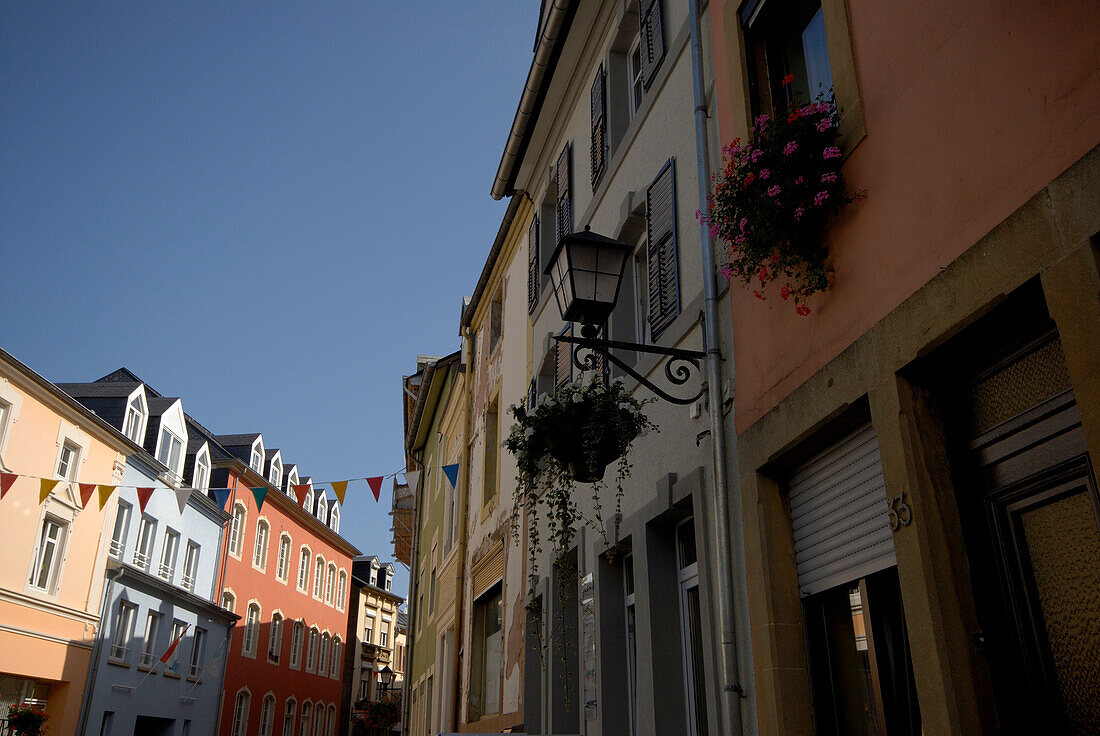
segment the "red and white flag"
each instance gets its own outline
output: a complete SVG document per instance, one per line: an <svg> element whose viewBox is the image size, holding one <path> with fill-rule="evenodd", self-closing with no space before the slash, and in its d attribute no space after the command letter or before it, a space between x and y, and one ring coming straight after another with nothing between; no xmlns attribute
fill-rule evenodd
<svg viewBox="0 0 1100 736"><path fill-rule="evenodd" d="M178 637L174 640L159 661L163 663L167 664L170 659L177 648L181 640L186 633L190 626L190 624L186 624L184 629L180 633Z"/></svg>

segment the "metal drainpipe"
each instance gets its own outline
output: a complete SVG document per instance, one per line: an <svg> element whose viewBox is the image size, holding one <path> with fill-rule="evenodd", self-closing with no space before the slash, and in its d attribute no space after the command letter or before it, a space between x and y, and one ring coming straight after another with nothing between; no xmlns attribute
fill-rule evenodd
<svg viewBox="0 0 1100 736"><path fill-rule="evenodd" d="M107 581L100 607L100 621L97 627L96 641L93 647L90 674L86 682L82 706L78 721L77 733L83 735L87 733L87 726L90 715L92 696L99 669L99 657L101 653L108 622L110 596L115 582L122 573L122 567L112 568L109 565L105 575Z"/></svg>
<svg viewBox="0 0 1100 736"><path fill-rule="evenodd" d="M706 360L711 438L713 452L714 482L708 512L710 531L715 553L713 578L717 594L714 602L721 633L720 682L722 689L719 703L720 719L718 733L737 734L742 733L741 702L743 691L740 684L735 630L733 578L729 527L730 523L725 432L722 393L721 357L718 335L718 293L712 244L708 226L700 221L700 235L705 303L705 326ZM711 176L710 172L707 128L707 110L704 85L699 0L689 0L690 29L699 203L700 211L706 211Z"/></svg>
<svg viewBox="0 0 1100 736"><path fill-rule="evenodd" d="M411 693L417 687L411 678L416 635L416 630L414 617L415 597L419 567L418 551L420 535L420 508L419 497L423 484L422 452L413 454L420 468L421 475L418 479L416 495L414 500L413 539L411 554L413 564L410 570L409 593L407 612L406 656L405 677L402 684L404 689L402 704L402 734L409 734L408 730L411 726L411 708L412 702Z"/></svg>

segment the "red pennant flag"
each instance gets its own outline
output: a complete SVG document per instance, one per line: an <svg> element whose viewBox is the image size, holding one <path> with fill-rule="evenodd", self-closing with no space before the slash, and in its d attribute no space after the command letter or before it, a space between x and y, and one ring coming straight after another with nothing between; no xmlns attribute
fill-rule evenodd
<svg viewBox="0 0 1100 736"><path fill-rule="evenodd" d="M186 624L184 628L179 635L171 644L159 661L166 664L174 653L184 635L185 635L191 624Z"/></svg>
<svg viewBox="0 0 1100 736"><path fill-rule="evenodd" d="M309 490L311 484L299 484L291 486L301 507L304 503L305 497Z"/></svg>
<svg viewBox="0 0 1100 736"><path fill-rule="evenodd" d="M0 500L8 492L18 476L17 474L11 473L0 472Z"/></svg>
<svg viewBox="0 0 1100 736"><path fill-rule="evenodd" d="M137 493L139 501L139 505L142 512L144 512L148 501L155 489L152 487L137 487Z"/></svg>
<svg viewBox="0 0 1100 736"><path fill-rule="evenodd" d="M372 491L376 501L376 503L379 499L382 484L384 477L382 476L365 479Z"/></svg>
<svg viewBox="0 0 1100 736"><path fill-rule="evenodd" d="M96 484L92 483L79 483L79 488L82 508L87 507L90 499L96 488Z"/></svg>

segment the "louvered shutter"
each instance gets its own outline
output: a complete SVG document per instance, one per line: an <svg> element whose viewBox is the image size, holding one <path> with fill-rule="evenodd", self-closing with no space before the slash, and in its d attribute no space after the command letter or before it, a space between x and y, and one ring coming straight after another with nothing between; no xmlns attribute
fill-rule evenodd
<svg viewBox="0 0 1100 736"><path fill-rule="evenodd" d="M646 200L648 308L648 321L652 340L656 339L667 326L679 315L680 308L675 206L675 171L674 162L671 158L647 190Z"/></svg>
<svg viewBox="0 0 1100 736"><path fill-rule="evenodd" d="M800 591L803 596L812 595L897 564L888 517L888 505L877 437L872 426L867 424L795 469L789 479L789 494L796 563Z"/></svg>
<svg viewBox="0 0 1100 736"><path fill-rule="evenodd" d="M591 108L591 173L593 190L596 187L604 171L606 164L607 145L606 134L606 112L605 73L602 64L599 69L590 92Z"/></svg>
<svg viewBox="0 0 1100 736"><path fill-rule="evenodd" d="M567 145L559 157L555 168L556 198L555 225L555 245L560 242L562 237L573 232L573 219L571 185L571 146Z"/></svg>
<svg viewBox="0 0 1100 736"><path fill-rule="evenodd" d="M644 87L648 89L655 77L664 55L663 29L660 0L639 0L640 45L641 49L643 80Z"/></svg>
<svg viewBox="0 0 1100 736"><path fill-rule="evenodd" d="M563 387L572 381L572 344L554 340L555 347L554 366L554 388L555 394ZM572 336L573 332L571 322L560 334Z"/></svg>
<svg viewBox="0 0 1100 736"><path fill-rule="evenodd" d="M539 232L539 220L536 216L530 225L528 243L529 252L528 299L529 313L533 313L538 304L540 293L539 250L538 236Z"/></svg>

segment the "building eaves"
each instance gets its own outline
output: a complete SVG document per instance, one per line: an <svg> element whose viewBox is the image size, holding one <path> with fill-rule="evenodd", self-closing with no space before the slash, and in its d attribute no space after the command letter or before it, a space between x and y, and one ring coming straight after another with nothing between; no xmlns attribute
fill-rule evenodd
<svg viewBox="0 0 1100 736"><path fill-rule="evenodd" d="M513 223L521 201L522 197L512 196L499 229L481 273L473 294L465 305L463 309L460 321L460 330L468 327L487 287L500 255L505 241Z"/></svg>
<svg viewBox="0 0 1100 736"><path fill-rule="evenodd" d="M422 384L418 392L406 438L406 451L410 453L416 448L416 441L420 433L420 424L424 417L428 404L435 401L442 389L442 383L436 384L435 378L440 369L446 368L457 363L461 355L461 351L457 351L426 367Z"/></svg>

